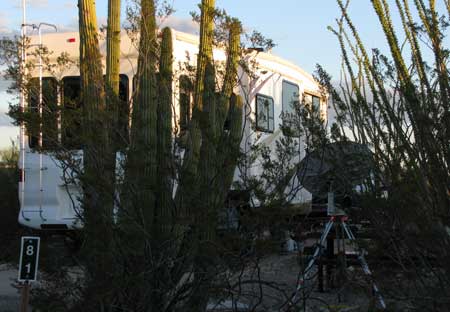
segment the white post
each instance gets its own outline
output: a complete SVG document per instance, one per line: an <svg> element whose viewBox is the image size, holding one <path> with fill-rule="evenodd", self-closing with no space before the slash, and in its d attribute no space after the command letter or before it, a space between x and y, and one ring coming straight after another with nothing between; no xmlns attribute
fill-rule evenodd
<svg viewBox="0 0 450 312"><path fill-rule="evenodd" d="M40 192L39 209L42 219L42 214L43 192L43 176L42 172L43 168L43 157L42 153L43 143L43 133L42 128L43 126L42 121L43 105L42 82L43 71L42 66L42 39L41 28L39 24L38 34L39 36L39 47L38 45L39 53L39 99L38 103L39 119L39 136L38 145L40 150L39 153L39 188Z"/></svg>

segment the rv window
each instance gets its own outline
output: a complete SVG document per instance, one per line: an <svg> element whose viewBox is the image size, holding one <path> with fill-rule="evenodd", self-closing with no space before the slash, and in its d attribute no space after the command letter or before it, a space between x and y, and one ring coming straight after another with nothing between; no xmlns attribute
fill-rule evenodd
<svg viewBox="0 0 450 312"><path fill-rule="evenodd" d="M312 104L315 112L320 112L320 98L316 96L312 96Z"/></svg>
<svg viewBox="0 0 450 312"><path fill-rule="evenodd" d="M257 93L256 98L256 126L257 130L267 132L274 132L274 101L271 97Z"/></svg>
<svg viewBox="0 0 450 312"><path fill-rule="evenodd" d="M310 105L313 116L319 116L320 118L320 98L317 96L311 94L305 93L305 101L304 101L306 105Z"/></svg>
<svg viewBox="0 0 450 312"><path fill-rule="evenodd" d="M62 141L63 146L68 149L79 149L82 147L81 136L81 121L82 105L80 97L81 93L80 78L79 76L75 77L64 77L62 81L63 105L62 119L61 123Z"/></svg>
<svg viewBox="0 0 450 312"><path fill-rule="evenodd" d="M282 83L282 99L283 127L285 131L285 134L292 135L296 135L295 124L296 116L296 112L295 108L299 103L299 85L284 80Z"/></svg>
<svg viewBox="0 0 450 312"><path fill-rule="evenodd" d="M189 123L191 115L191 100L193 89L192 84L188 76L182 75L179 79L179 116L179 120L180 130L183 131L187 130Z"/></svg>
<svg viewBox="0 0 450 312"><path fill-rule="evenodd" d="M28 94L28 103L31 115L30 121L27 128L29 139L29 148L35 148L39 147L39 139L40 125L42 122L42 148L46 150L52 149L56 147L58 138L58 130L57 125L58 113L57 82L55 78L49 77L42 78L42 120L39 111L39 78L34 78L30 79Z"/></svg>
<svg viewBox="0 0 450 312"><path fill-rule="evenodd" d="M118 119L117 130L118 128L117 135L117 140L118 148L121 148L127 146L129 141L129 117L130 113L129 100L128 102L129 96L129 80L127 75L121 74L119 82L119 99L120 101L118 109Z"/></svg>

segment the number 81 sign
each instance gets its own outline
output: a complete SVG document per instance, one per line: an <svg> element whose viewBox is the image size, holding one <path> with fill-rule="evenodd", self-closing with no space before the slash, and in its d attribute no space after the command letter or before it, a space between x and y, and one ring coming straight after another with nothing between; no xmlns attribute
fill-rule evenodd
<svg viewBox="0 0 450 312"><path fill-rule="evenodd" d="M22 282L29 281L36 281L36 277L37 273L38 265L40 241L40 237L23 236L21 242L21 250L19 268L19 276L18 280Z"/></svg>

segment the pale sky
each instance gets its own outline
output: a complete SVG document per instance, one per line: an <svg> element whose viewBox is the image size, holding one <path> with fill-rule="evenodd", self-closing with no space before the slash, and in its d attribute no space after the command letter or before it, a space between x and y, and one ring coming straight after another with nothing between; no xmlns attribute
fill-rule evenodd
<svg viewBox="0 0 450 312"><path fill-rule="evenodd" d="M327 30L327 26L335 24L335 20L340 14L336 0L216 0L217 7L223 8L231 15L240 19L247 30L258 30L277 44L273 53L293 62L309 72L313 72L317 63L321 64L332 76L338 78L340 62L340 52L338 44L334 36ZM33 23L46 22L58 25L59 31L77 30L78 24L77 0L27 0L27 23ZM387 53L384 37L372 8L370 0L353 0L350 5L349 12L367 48L378 48ZM21 0L1 0L0 5L0 36L19 32L21 21ZM168 21L170 27L183 31L195 31L190 18L189 11L198 11L198 4L201 0L167 0L172 4L176 11ZM0 120L0 148L9 145L11 134L16 135L14 131L4 131L6 120L3 116ZM101 24L106 22L107 0L96 0L98 20ZM7 110L7 97L3 91L4 84L0 84L0 116ZM388 0L393 14L394 25L398 25L399 21L393 0ZM445 13L443 1L437 0L438 11ZM122 12L125 12L125 7L131 0L122 0Z"/></svg>

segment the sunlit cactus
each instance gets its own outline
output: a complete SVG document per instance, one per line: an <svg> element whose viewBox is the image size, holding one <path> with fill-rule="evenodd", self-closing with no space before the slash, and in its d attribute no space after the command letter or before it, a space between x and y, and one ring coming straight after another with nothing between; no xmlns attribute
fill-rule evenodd
<svg viewBox="0 0 450 312"><path fill-rule="evenodd" d="M108 5L107 39L106 71L106 84L107 90L111 92L118 97L119 93L119 81L120 59L120 16L121 0L109 0Z"/></svg>
<svg viewBox="0 0 450 312"><path fill-rule="evenodd" d="M84 192L83 204L84 214L85 232L88 238L84 247L92 256L92 261L89 261L87 267L90 277L87 284L92 292L94 288L103 289L92 298L92 303L99 306L109 301L112 265L111 249L112 226L111 184L108 164L109 144L108 125L104 123L105 111L105 97L101 58L98 39L98 34L95 4L93 0L78 0L79 9L80 59L81 92L83 104L83 114L82 118L84 143L83 152L83 174L80 178ZM98 172L104 173L100 178ZM102 240L96 239L101 236Z"/></svg>

